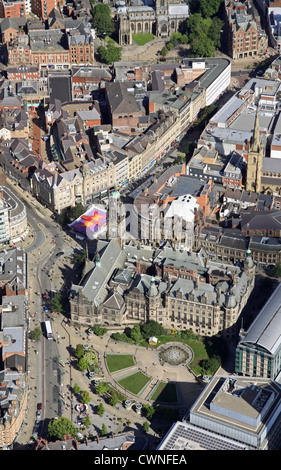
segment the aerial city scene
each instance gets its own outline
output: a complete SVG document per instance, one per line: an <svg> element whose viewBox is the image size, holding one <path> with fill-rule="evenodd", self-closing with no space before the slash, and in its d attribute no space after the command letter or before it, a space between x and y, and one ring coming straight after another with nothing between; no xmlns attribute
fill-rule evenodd
<svg viewBox="0 0 281 470"><path fill-rule="evenodd" d="M281 8L281 0L0 0L0 411L0 450L91 450L96 455L119 455L124 467L135 451L141 455L190 455L190 450L279 450L281 446Z"/></svg>

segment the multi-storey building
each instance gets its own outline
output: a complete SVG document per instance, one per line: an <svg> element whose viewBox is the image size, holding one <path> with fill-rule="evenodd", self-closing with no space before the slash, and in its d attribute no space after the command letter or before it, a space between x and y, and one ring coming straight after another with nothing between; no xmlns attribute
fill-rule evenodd
<svg viewBox="0 0 281 470"><path fill-rule="evenodd" d="M91 34L89 33L81 32L79 35L76 31L75 33L68 36L69 49L70 55L70 60L72 64L83 65L93 65L95 61L94 56L94 42Z"/></svg>
<svg viewBox="0 0 281 470"><path fill-rule="evenodd" d="M31 8L33 13L38 17L43 20L47 20L50 13L57 5L60 2L56 0L31 0Z"/></svg>
<svg viewBox="0 0 281 470"><path fill-rule="evenodd" d="M281 311L281 283L279 283L275 290L260 311L258 315L250 326L247 331L240 330L240 340L237 346L236 351L235 369L236 373L246 376L271 378L270 379L279 381L281 373L281 332L279 326Z"/></svg>
<svg viewBox="0 0 281 470"><path fill-rule="evenodd" d="M248 450L275 450L280 448L280 422L281 404L280 385L271 379L254 377L242 377L234 375L215 375L192 406L189 412L187 423L191 425L195 433L203 430L203 437L201 434L201 441L204 448L211 440L215 443L214 448L216 448L216 436L219 443L222 438L233 440ZM225 443L226 449L229 443ZM169 448L164 446L163 450Z"/></svg>
<svg viewBox="0 0 281 470"><path fill-rule="evenodd" d="M119 246L117 241L113 239L98 249L95 260L87 264L87 271L78 286L72 286L70 303L71 307L71 322L75 325L91 325L97 323L105 325L118 326L154 320L165 326L186 329L191 329L198 334L211 336L221 331L227 337L235 336L239 330L239 316L246 303L253 288L255 268L249 253L244 262L244 271L240 268L231 268L233 277L229 284L224 279L214 284L203 282L197 276L195 281L183 277L175 280L171 278L166 279L138 273L122 276L126 286L119 283L120 269L124 271L127 262L133 258L129 247L127 251ZM209 272L215 274L215 265ZM110 269L108 264L111 259Z"/></svg>
<svg viewBox="0 0 281 470"><path fill-rule="evenodd" d="M27 267L26 254L24 250L18 247L15 247L8 250L2 251L0 254L1 265L0 280L0 288L1 296L5 296L10 297L14 296L18 299L18 296L25 296L27 287ZM16 302L16 300L11 299L11 301ZM8 319L8 315L6 318Z"/></svg>
<svg viewBox="0 0 281 470"><path fill-rule="evenodd" d="M266 52L268 45L268 41L266 33L261 27L259 15L252 1L241 1L238 3L233 0L226 0L225 3L226 16L228 25L228 38L229 54L233 59L237 59L245 57L256 56L260 54L264 54Z"/></svg>
<svg viewBox="0 0 281 470"><path fill-rule="evenodd" d="M106 83L105 88L107 105L109 113L110 122L113 130L118 130L127 133L143 132L139 125L140 118L146 115L146 111L143 103L144 101L142 96L139 100L136 94L136 90L130 81L122 82L114 82Z"/></svg>
<svg viewBox="0 0 281 470"><path fill-rule="evenodd" d="M6 449L10 448L20 431L25 418L28 406L28 399L26 377L25 373L12 370L2 370L0 373L0 390L1 394L0 417L0 449ZM15 342L15 337L11 339ZM11 333L9 330L7 333Z"/></svg>
<svg viewBox="0 0 281 470"><path fill-rule="evenodd" d="M40 71L38 66L36 67L27 67L24 66L20 67L7 67L6 71L7 79L11 81L32 80L39 80L40 78Z"/></svg>
<svg viewBox="0 0 281 470"><path fill-rule="evenodd" d="M6 243L10 241L9 219L8 214L8 205L3 196L3 192L1 193L0 194L0 244Z"/></svg>
<svg viewBox="0 0 281 470"><path fill-rule="evenodd" d="M1 332L0 339L1 361L3 368L0 372L0 392L1 396L0 409L0 449L9 448L15 439L23 423L27 409L27 400L28 398L26 377L27 369L27 322L28 302L26 296L15 290L9 289L9 296L3 296L1 300L0 310L1 316ZM4 271L5 267L10 270L18 271L21 278L20 269L21 269L20 260L15 250L12 250L7 253L0 253L1 261L1 270ZM4 277L2 271L0 277Z"/></svg>
<svg viewBox="0 0 281 470"><path fill-rule="evenodd" d="M0 201L0 243L2 244L13 243L20 240L25 237L28 231L27 216L26 209L24 205L13 192L10 188L6 186L5 175L4 177L3 173L1 169Z"/></svg>
<svg viewBox="0 0 281 470"><path fill-rule="evenodd" d="M69 68L70 64L70 54L65 33L59 30L34 30L25 35L18 36L17 41L12 45L8 47L8 62L10 66L29 66L50 67L57 69L61 69L65 67Z"/></svg>
<svg viewBox="0 0 281 470"><path fill-rule="evenodd" d="M0 3L0 18L15 18L24 17L27 15L26 4L26 0L13 0L9 1L5 0L1 0Z"/></svg>
<svg viewBox="0 0 281 470"><path fill-rule="evenodd" d="M53 211L59 213L67 207L73 207L78 203L86 204L91 202L93 198L101 194L109 188L113 188L115 183L115 166L109 162L105 162L101 159L96 159L95 161L87 162L79 168L63 172L53 163L45 166L41 169L36 170L32 179L32 189L33 193L41 202L45 204Z"/></svg>
<svg viewBox="0 0 281 470"><path fill-rule="evenodd" d="M92 92L100 88L104 88L105 83L112 81L112 75L107 68L77 66L73 65L72 70L72 91L74 99L82 99L90 97Z"/></svg>

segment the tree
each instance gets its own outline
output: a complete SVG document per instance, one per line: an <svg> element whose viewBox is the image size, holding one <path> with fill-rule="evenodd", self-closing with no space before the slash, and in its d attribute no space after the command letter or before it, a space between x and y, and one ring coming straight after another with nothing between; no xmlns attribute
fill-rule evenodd
<svg viewBox="0 0 281 470"><path fill-rule="evenodd" d="M42 333L42 331L40 327L36 327L35 329L31 331L29 336L31 340L35 340L36 341L41 337Z"/></svg>
<svg viewBox="0 0 281 470"><path fill-rule="evenodd" d="M106 393L108 391L109 387L108 383L106 382L100 382L98 386L96 388L96 392L98 395L102 395Z"/></svg>
<svg viewBox="0 0 281 470"><path fill-rule="evenodd" d="M122 56L122 48L120 47L116 47L114 43L110 42L109 42L106 47L101 45L98 49L98 53L100 57L101 61L105 62L108 64L115 62L120 61Z"/></svg>
<svg viewBox="0 0 281 470"><path fill-rule="evenodd" d="M80 370L83 371L87 370L88 365L87 364L87 363L84 357L81 357L78 361L77 365Z"/></svg>
<svg viewBox="0 0 281 470"><path fill-rule="evenodd" d="M199 3L199 10L202 15L206 18L208 18L212 17L218 13L222 0L200 0Z"/></svg>
<svg viewBox="0 0 281 470"><path fill-rule="evenodd" d="M197 38L200 34L204 27L204 21L201 14L200 13L196 13L191 15L190 16L186 22L187 34L190 42Z"/></svg>
<svg viewBox="0 0 281 470"><path fill-rule="evenodd" d="M141 335L140 325L135 325L132 329L130 333L130 337L134 340L135 343L139 343L143 338L142 333Z"/></svg>
<svg viewBox="0 0 281 470"><path fill-rule="evenodd" d="M143 427L144 432L146 432L146 434L149 430L149 426L148 422L144 422L142 427Z"/></svg>
<svg viewBox="0 0 281 470"><path fill-rule="evenodd" d="M50 305L51 310L55 311L60 313L64 311L64 301L63 296L61 292L56 292L54 295L53 299L51 300Z"/></svg>
<svg viewBox="0 0 281 470"><path fill-rule="evenodd" d="M85 212L85 208L81 203L77 203L75 206L70 208L70 215L71 221L72 221L78 218Z"/></svg>
<svg viewBox="0 0 281 470"><path fill-rule="evenodd" d="M82 344L78 344L76 347L75 352L75 356L78 360L79 359L84 356L85 351L83 346Z"/></svg>
<svg viewBox="0 0 281 470"><path fill-rule="evenodd" d="M112 395L109 400L110 405L112 406L116 406L117 402L118 404L118 399L116 395Z"/></svg>
<svg viewBox="0 0 281 470"><path fill-rule="evenodd" d="M83 391L81 394L81 402L84 404L88 404L91 400L90 396L88 391Z"/></svg>
<svg viewBox="0 0 281 470"><path fill-rule="evenodd" d="M97 365L98 361L98 358L96 352L89 350L87 351L86 351L83 357L85 360L88 366L93 366Z"/></svg>
<svg viewBox="0 0 281 470"><path fill-rule="evenodd" d="M100 417L101 416L103 415L105 411L104 407L102 403L100 403L97 407L97 413Z"/></svg>
<svg viewBox="0 0 281 470"><path fill-rule="evenodd" d="M73 258L74 264L78 266L78 267L84 265L85 262L87 257L87 253L86 249L84 249L79 252L80 253L75 253L73 256Z"/></svg>
<svg viewBox="0 0 281 470"><path fill-rule="evenodd" d="M75 383L73 388L73 392L76 394L79 394L81 391L81 389L78 384Z"/></svg>
<svg viewBox="0 0 281 470"><path fill-rule="evenodd" d="M102 425L101 434L104 435L108 434L108 432L105 424Z"/></svg>
<svg viewBox="0 0 281 470"><path fill-rule="evenodd" d="M112 20L111 17L103 13L100 13L95 16L93 20L93 25L96 31L98 36L100 36L111 35L114 31L115 28Z"/></svg>
<svg viewBox="0 0 281 470"><path fill-rule="evenodd" d="M64 226L69 224L71 222L76 219L85 212L85 208L84 207L81 203L77 203L74 207L68 207L62 210L61 214L57 218L59 223Z"/></svg>
<svg viewBox="0 0 281 470"><path fill-rule="evenodd" d="M105 4L97 4L93 9L93 25L96 31L99 36L109 35L113 33L115 28L111 17L109 5Z"/></svg>
<svg viewBox="0 0 281 470"><path fill-rule="evenodd" d="M188 44L189 40L188 36L187 34L183 34L180 39L180 43L183 44Z"/></svg>
<svg viewBox="0 0 281 470"><path fill-rule="evenodd" d="M279 263L277 263L272 270L272 275L273 277L277 277L277 278L281 277L281 264Z"/></svg>
<svg viewBox="0 0 281 470"><path fill-rule="evenodd" d="M160 336L165 335L166 332L164 328L157 322L153 320L149 322L141 325L141 330L142 334L145 339L149 339L152 336Z"/></svg>
<svg viewBox="0 0 281 470"><path fill-rule="evenodd" d="M94 18L97 14L107 14L105 15L110 16L110 8L108 4L104 4L100 3L95 6L94 6L93 10L93 14Z"/></svg>
<svg viewBox="0 0 281 470"><path fill-rule="evenodd" d="M147 419L151 420L155 412L155 408L151 405L144 404L143 407L146 413L146 415Z"/></svg>
<svg viewBox="0 0 281 470"><path fill-rule="evenodd" d="M215 53L215 47L213 43L204 32L203 30L198 36L197 38L193 39L193 40L190 44L190 57L214 57Z"/></svg>
<svg viewBox="0 0 281 470"><path fill-rule="evenodd" d="M220 18L216 17L215 16L212 20L212 23L209 29L208 34L209 39L212 41L215 47L216 48L220 48L221 44L221 31L224 25L224 23Z"/></svg>
<svg viewBox="0 0 281 470"><path fill-rule="evenodd" d="M103 328L99 325L95 325L92 327L92 331L93 331L95 335L99 336L103 336L108 330L105 328Z"/></svg>
<svg viewBox="0 0 281 470"><path fill-rule="evenodd" d="M202 360L201 362L200 360L200 366L204 372L204 373L208 375L212 375L216 372L220 365L220 359L217 357L213 357L211 358Z"/></svg>
<svg viewBox="0 0 281 470"><path fill-rule="evenodd" d="M87 427L89 427L91 424L90 418L88 414L87 414L85 418L84 419L84 425Z"/></svg>
<svg viewBox="0 0 281 470"><path fill-rule="evenodd" d="M49 439L54 440L63 440L64 436L69 434L73 437L76 437L77 433L77 428L75 428L70 420L66 418L61 416L59 418L51 420L48 425L48 435Z"/></svg>
<svg viewBox="0 0 281 470"><path fill-rule="evenodd" d="M161 50L161 56L164 57L166 56L168 52L168 49L165 45Z"/></svg>

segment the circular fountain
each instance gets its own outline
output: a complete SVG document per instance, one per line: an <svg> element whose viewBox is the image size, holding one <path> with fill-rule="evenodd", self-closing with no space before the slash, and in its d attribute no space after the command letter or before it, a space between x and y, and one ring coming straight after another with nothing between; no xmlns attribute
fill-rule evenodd
<svg viewBox="0 0 281 470"><path fill-rule="evenodd" d="M190 363L193 357L193 353L191 349L187 345L183 344L175 343L171 343L162 346L159 351L158 355L159 357L160 363L167 363L174 366Z"/></svg>

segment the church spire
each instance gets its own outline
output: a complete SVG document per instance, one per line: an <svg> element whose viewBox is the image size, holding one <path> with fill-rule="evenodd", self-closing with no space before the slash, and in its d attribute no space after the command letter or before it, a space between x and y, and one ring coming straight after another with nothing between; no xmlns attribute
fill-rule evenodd
<svg viewBox="0 0 281 470"><path fill-rule="evenodd" d="M251 150L258 153L260 149L260 138L259 125L258 106L257 104L257 106L255 120L253 135L251 141Z"/></svg>

